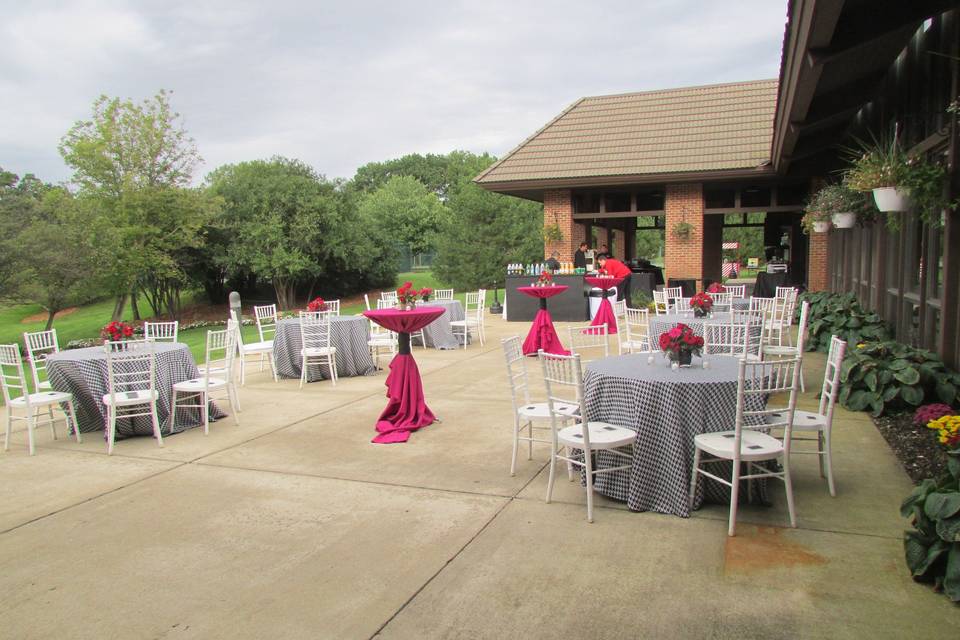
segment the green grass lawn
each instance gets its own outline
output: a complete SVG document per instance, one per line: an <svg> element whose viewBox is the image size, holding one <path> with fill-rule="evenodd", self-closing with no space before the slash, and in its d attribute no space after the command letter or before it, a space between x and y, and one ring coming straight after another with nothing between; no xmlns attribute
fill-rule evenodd
<svg viewBox="0 0 960 640"><path fill-rule="evenodd" d="M104 325L109 322L114 303L112 299L86 305L67 315L56 318L53 326L57 331L61 349L70 341L96 339ZM18 343L23 353L23 332L43 331L47 319L44 312L38 305L17 305L0 309L0 344ZM206 334L210 327L179 331L178 340L188 345L196 361L203 362ZM398 274L397 286L409 280L416 287L445 288L428 270ZM255 326L245 326L242 330L243 340L252 342L260 340ZM364 304L358 304L341 306L341 314L346 315L360 314L364 309ZM149 313L149 307L144 299L138 303L142 312ZM133 316L128 304L124 319L129 321ZM465 292L455 293L455 298L464 303ZM25 318L40 314L42 319L26 322ZM244 314L249 317L253 310L244 304ZM492 290L488 295L487 305L492 304ZM371 303L375 305L374 299L379 295L375 292L371 296ZM499 291L501 301L503 289Z"/></svg>

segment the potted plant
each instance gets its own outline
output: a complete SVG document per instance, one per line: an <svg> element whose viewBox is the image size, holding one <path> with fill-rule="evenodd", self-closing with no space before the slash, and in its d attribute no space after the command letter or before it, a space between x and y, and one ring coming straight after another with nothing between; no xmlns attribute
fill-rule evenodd
<svg viewBox="0 0 960 640"><path fill-rule="evenodd" d="M103 327L100 334L102 339L106 342L112 341L117 342L125 341L134 337L135 331L133 326L123 321L112 321Z"/></svg>
<svg viewBox="0 0 960 640"><path fill-rule="evenodd" d="M327 310L327 305L321 297L317 297L308 303L307 308L308 312L321 312Z"/></svg>
<svg viewBox="0 0 960 640"><path fill-rule="evenodd" d="M808 210L801 220L801 227L808 233L824 233L830 230L831 223L831 215L821 211L812 211Z"/></svg>
<svg viewBox="0 0 960 640"><path fill-rule="evenodd" d="M805 229L820 232L825 230L822 223L832 222L836 228L852 228L855 224L859 213L864 210L865 202L863 195L841 184L831 184L820 189L812 198L805 209L806 213L801 223Z"/></svg>
<svg viewBox="0 0 960 640"><path fill-rule="evenodd" d="M672 232L674 236L680 239L688 239L692 233L694 228L692 224L684 221L675 224L672 228Z"/></svg>
<svg viewBox="0 0 960 640"><path fill-rule="evenodd" d="M911 207L907 185L908 169L908 156L900 147L896 138L890 141L881 141L874 139L872 143L861 142L861 149L850 153L853 163L844 176L844 182L851 189L861 192L872 192L878 209L883 212L906 211Z"/></svg>

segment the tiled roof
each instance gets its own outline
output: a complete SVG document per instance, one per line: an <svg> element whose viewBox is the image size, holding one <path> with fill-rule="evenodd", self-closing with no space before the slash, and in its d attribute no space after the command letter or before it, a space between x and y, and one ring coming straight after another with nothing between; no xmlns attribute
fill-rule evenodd
<svg viewBox="0 0 960 640"><path fill-rule="evenodd" d="M480 184L532 180L662 174L753 168L769 161L774 117L777 99L777 80L756 81L582 98L475 179Z"/></svg>

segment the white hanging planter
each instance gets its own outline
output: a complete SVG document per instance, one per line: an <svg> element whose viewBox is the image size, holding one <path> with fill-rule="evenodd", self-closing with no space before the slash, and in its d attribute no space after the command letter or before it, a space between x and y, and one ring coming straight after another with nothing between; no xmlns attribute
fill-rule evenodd
<svg viewBox="0 0 960 640"><path fill-rule="evenodd" d="M849 212L832 213L832 222L835 227L841 229L845 229L854 227L856 220L856 214Z"/></svg>
<svg viewBox="0 0 960 640"><path fill-rule="evenodd" d="M882 212L901 212L909 210L910 203L908 194L906 190L901 190L895 187L882 187L873 189L874 198L878 209Z"/></svg>
<svg viewBox="0 0 960 640"><path fill-rule="evenodd" d="M816 233L824 233L829 231L830 225L830 221L818 221L813 223L813 231Z"/></svg>

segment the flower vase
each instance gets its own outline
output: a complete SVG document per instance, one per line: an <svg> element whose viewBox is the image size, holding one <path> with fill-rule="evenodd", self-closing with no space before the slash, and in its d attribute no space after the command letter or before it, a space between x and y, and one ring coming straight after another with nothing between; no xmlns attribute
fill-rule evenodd
<svg viewBox="0 0 960 640"><path fill-rule="evenodd" d="M681 367L689 367L692 362L692 352L688 351L683 351L678 354L678 362Z"/></svg>
<svg viewBox="0 0 960 640"><path fill-rule="evenodd" d="M697 318L705 318L707 315L707 311L702 308L698 307L694 307L694 316Z"/></svg>

